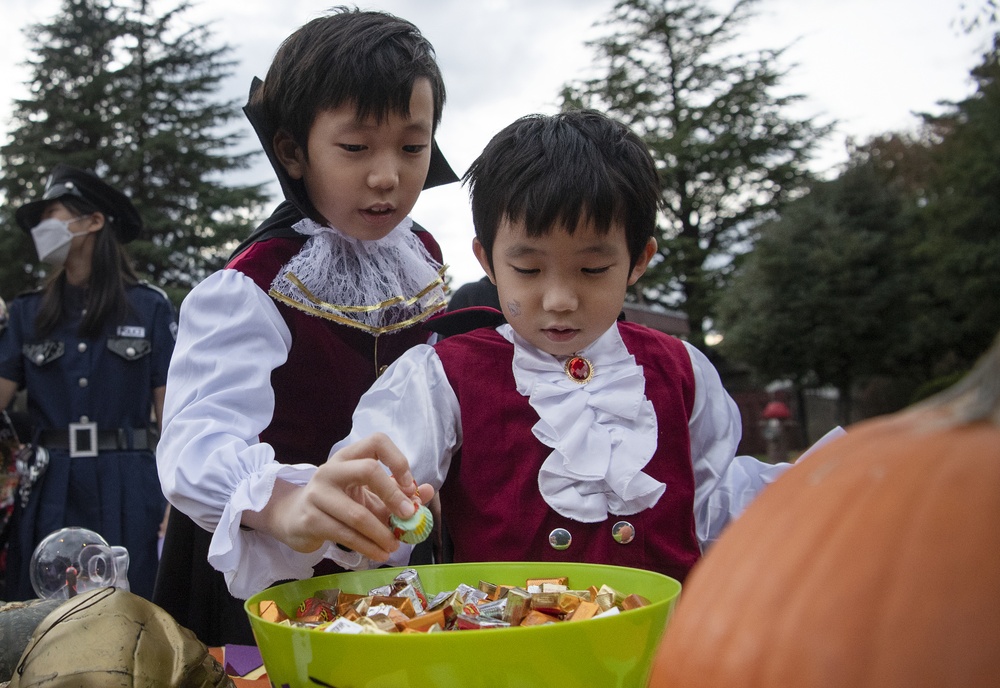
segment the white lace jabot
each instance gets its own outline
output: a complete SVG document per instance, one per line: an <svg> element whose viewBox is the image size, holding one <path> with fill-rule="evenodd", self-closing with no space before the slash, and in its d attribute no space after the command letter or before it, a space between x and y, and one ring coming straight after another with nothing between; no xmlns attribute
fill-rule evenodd
<svg viewBox="0 0 1000 688"><path fill-rule="evenodd" d="M538 483L541 494L548 505L563 516L582 522L598 522L607 518L609 513L619 515L633 514L654 506L666 489L665 484L650 477L642 471L653 455L657 442L657 421L651 402L644 396L645 379L641 368L626 348L616 325L579 354L589 360L593 367L593 376L585 385L571 380L564 370L564 361L534 348L517 335L509 325L502 325L497 331L514 344L513 371L519 393L527 397L540 418L532 429L538 440L553 450L539 470Z"/></svg>
<svg viewBox="0 0 1000 688"><path fill-rule="evenodd" d="M419 238L411 231L412 221L408 216L385 237L372 241L364 241L348 236L336 228L305 219L295 224L292 229L310 237L299 251L278 273L271 286L270 295L287 304L312 314L377 334L402 329L422 320L446 306L443 283L444 268L433 259Z"/></svg>

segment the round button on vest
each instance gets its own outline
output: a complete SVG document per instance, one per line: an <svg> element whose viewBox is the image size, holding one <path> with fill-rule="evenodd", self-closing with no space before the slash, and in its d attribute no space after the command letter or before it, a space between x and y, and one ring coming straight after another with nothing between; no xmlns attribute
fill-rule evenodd
<svg viewBox="0 0 1000 688"><path fill-rule="evenodd" d="M130 357L134 356L136 353L136 349L133 347L127 347L126 350L126 354Z"/></svg>
<svg viewBox="0 0 1000 688"><path fill-rule="evenodd" d="M629 544L635 538L635 529L628 521L619 521L612 526L612 536L614 540L620 544Z"/></svg>
<svg viewBox="0 0 1000 688"><path fill-rule="evenodd" d="M78 383L79 387L83 388L87 387L89 383L87 378L79 378Z"/></svg>
<svg viewBox="0 0 1000 688"><path fill-rule="evenodd" d="M78 351L81 353L86 352L87 348L87 344L84 342L79 342L77 346Z"/></svg>
<svg viewBox="0 0 1000 688"><path fill-rule="evenodd" d="M559 551L568 549L570 547L572 540L572 536L570 532L563 528L556 528L551 531L548 538L550 546L554 549Z"/></svg>

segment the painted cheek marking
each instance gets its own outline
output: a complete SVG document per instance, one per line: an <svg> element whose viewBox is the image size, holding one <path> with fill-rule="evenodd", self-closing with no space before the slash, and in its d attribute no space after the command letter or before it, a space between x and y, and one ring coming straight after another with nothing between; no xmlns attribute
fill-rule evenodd
<svg viewBox="0 0 1000 688"><path fill-rule="evenodd" d="M511 316L518 317L521 313L519 302L513 301L509 301L507 305L507 309Z"/></svg>

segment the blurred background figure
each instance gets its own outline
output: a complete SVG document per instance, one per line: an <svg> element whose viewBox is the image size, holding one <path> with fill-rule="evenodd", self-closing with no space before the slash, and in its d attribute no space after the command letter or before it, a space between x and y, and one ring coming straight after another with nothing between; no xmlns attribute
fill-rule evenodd
<svg viewBox="0 0 1000 688"><path fill-rule="evenodd" d="M5 600L33 599L28 567L34 547L51 532L70 525L95 530L112 545L126 547L130 555L129 580L132 592L150 598L157 570L157 541L166 506L157 477L154 448L176 328L174 309L163 292L139 281L122 246L137 237L142 227L141 217L128 197L89 171L58 164L52 172L41 196L17 209L16 222L32 238L40 260L53 268L44 288L19 295L10 302L7 325L0 334L0 409L8 408L17 390L25 390L31 435L19 439L31 447L18 456L19 485L9 532Z"/></svg>
<svg viewBox="0 0 1000 688"><path fill-rule="evenodd" d="M487 276L483 276L480 280L463 284L454 292L449 301L448 310L450 311L468 307L481 306L491 307L499 311L501 308L497 289Z"/></svg>

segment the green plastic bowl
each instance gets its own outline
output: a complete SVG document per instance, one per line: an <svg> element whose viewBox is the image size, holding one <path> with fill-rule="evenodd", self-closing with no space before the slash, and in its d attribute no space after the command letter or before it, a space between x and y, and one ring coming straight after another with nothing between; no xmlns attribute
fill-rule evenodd
<svg viewBox="0 0 1000 688"><path fill-rule="evenodd" d="M606 584L625 594L636 593L650 600L651 605L605 618L529 627L473 630L426 634L352 635L330 633L269 622L258 616L259 602L270 599L286 612L293 612L299 603L317 590L335 588L359 594L390 582L402 569L380 569L323 576L274 586L246 600L245 606L270 681L275 687L396 688L550 688L645 687L655 651L681 589L680 582L658 573L623 567L569 563L534 562L500 563L492 562L417 566L427 596L465 584L475 586L482 580L500 584L522 584L529 578L568 576L570 588L579 589Z"/></svg>

